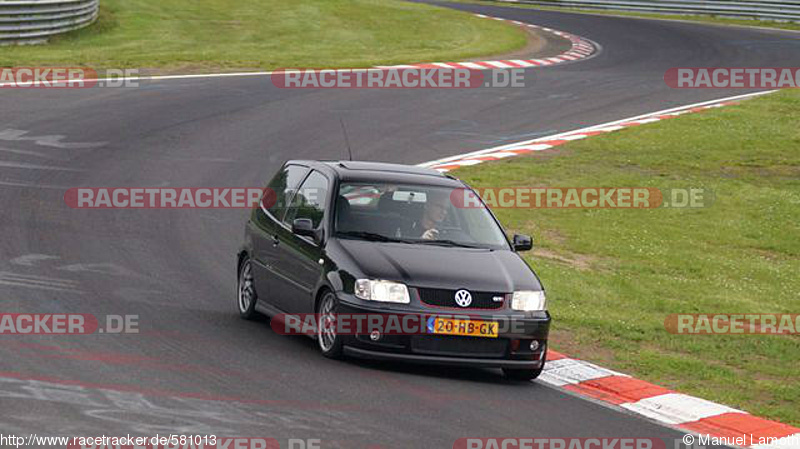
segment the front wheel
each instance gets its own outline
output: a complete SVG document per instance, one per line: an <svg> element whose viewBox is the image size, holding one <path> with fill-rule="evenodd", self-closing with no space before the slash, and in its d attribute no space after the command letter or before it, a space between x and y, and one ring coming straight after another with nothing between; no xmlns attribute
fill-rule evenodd
<svg viewBox="0 0 800 449"><path fill-rule="evenodd" d="M321 352L326 357L334 359L338 359L342 358L343 348L342 338L337 332L336 315L338 307L338 300L333 292L327 291L320 301L318 309L317 341Z"/></svg>
<svg viewBox="0 0 800 449"><path fill-rule="evenodd" d="M237 288L237 307L241 317L249 320L255 318L255 306L258 298L256 293L252 267L249 257L242 262L238 277Z"/></svg>
<svg viewBox="0 0 800 449"><path fill-rule="evenodd" d="M529 381L537 378L542 372L544 368L532 369L517 369L503 368L503 372L506 378L510 380L517 381Z"/></svg>

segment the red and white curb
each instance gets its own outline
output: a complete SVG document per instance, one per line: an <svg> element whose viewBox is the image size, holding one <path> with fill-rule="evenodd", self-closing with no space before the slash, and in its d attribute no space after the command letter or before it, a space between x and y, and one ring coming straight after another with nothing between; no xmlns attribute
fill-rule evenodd
<svg viewBox="0 0 800 449"><path fill-rule="evenodd" d="M334 72L347 72L362 71L367 72L391 69L418 68L435 68L483 70L497 69L528 68L542 66L548 66L581 60L596 55L601 46L585 38L549 28L517 21L475 14L477 17L501 21L507 21L519 26L542 30L569 40L571 44L570 50L556 56L542 59L523 59L461 62L440 62L385 66L378 66L371 68L354 68L329 69ZM282 69L271 71L235 72L223 73L191 74L136 76L113 78L101 77L81 80L85 83L96 82L113 81L118 83L136 81L157 81L217 78L252 77L261 77L300 69ZM12 82L0 83L0 87L13 87L17 85ZM47 83L34 81L31 87L47 86ZM56 84L60 86L64 83Z"/></svg>
<svg viewBox="0 0 800 449"><path fill-rule="evenodd" d="M508 22L520 26L544 31L569 40L571 44L570 50L553 57L538 59L519 59L463 62L443 62L423 63L389 66L379 66L376 68L387 69L416 68L436 68L481 70L494 69L527 68L541 66L549 66L588 58L597 52L599 46L587 39L569 33L518 21L486 16L481 14L475 14L476 17Z"/></svg>
<svg viewBox="0 0 800 449"><path fill-rule="evenodd" d="M749 443L743 445L758 449L800 449L800 429L777 422L759 418L737 409L673 391L591 363L571 358L553 351L548 351L548 363L538 380L550 385L621 408L649 419L690 433L729 439L743 438ZM436 169L443 172L462 167L552 148L567 142L679 116L684 114L703 111L728 105L740 100L773 92L767 91L729 97L660 111L554 135L436 160L418 165ZM770 444L749 444L763 440Z"/></svg>
<svg viewBox="0 0 800 449"><path fill-rule="evenodd" d="M698 112L731 104L739 100L769 93L775 91L767 91L734 96L655 112L580 129L539 138L522 142L514 143L444 158L420 164L420 166L431 168L444 172L464 166L476 165L483 162L497 160L549 149L570 141L583 139L590 136L612 132L638 125L656 122L689 113Z"/></svg>
<svg viewBox="0 0 800 449"><path fill-rule="evenodd" d="M774 421L756 417L745 412L699 398L683 394L583 361L571 358L553 351L549 351L547 365L538 380L544 383L616 406L658 422L694 434L707 435L732 441L739 438L755 449L800 449L800 429ZM760 441L770 441L770 444L756 444Z"/></svg>

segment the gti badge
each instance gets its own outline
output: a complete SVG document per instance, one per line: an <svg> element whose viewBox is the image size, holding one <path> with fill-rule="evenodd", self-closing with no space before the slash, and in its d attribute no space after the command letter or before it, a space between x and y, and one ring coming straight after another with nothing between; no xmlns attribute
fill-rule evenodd
<svg viewBox="0 0 800 449"><path fill-rule="evenodd" d="M472 297L469 291L463 289L459 290L455 293L455 300L457 304L463 308L468 307L472 302Z"/></svg>

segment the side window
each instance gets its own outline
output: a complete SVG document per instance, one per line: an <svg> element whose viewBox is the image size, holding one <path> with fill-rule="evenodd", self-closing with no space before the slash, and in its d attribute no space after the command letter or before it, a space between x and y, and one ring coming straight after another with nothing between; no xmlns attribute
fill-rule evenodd
<svg viewBox="0 0 800 449"><path fill-rule="evenodd" d="M268 189L265 193L262 203L269 204L268 210L273 217L278 220L282 220L287 208L287 204L290 200L308 171L307 167L295 165L288 165L278 172L268 185Z"/></svg>
<svg viewBox="0 0 800 449"><path fill-rule="evenodd" d="M289 227L295 219L302 218L307 218L312 220L314 228L318 228L323 218L326 207L327 196L328 192L328 179L323 175L316 171L312 171L295 195L285 217L284 221Z"/></svg>

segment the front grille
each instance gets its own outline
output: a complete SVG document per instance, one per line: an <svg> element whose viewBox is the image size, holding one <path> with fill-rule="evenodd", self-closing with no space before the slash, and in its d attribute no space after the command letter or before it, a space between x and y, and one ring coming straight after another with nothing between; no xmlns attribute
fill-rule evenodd
<svg viewBox="0 0 800 449"><path fill-rule="evenodd" d="M452 336L440 336L418 335L411 338L411 348L413 352L421 354L431 355L454 356L491 357L502 357L506 355L508 342L508 339Z"/></svg>
<svg viewBox="0 0 800 449"><path fill-rule="evenodd" d="M444 307L462 309L455 301L455 295L457 290L437 289L419 288L417 290L421 301L426 304L438 307ZM505 301L506 295L502 293L476 292L471 291L472 301L468 307L463 307L463 309L498 309L502 308ZM503 297L502 301L497 302L493 301L495 297Z"/></svg>

